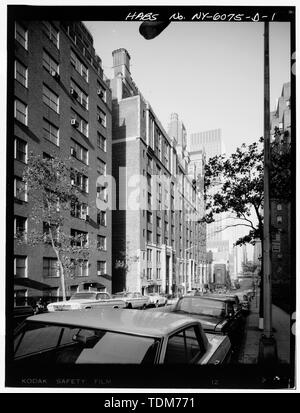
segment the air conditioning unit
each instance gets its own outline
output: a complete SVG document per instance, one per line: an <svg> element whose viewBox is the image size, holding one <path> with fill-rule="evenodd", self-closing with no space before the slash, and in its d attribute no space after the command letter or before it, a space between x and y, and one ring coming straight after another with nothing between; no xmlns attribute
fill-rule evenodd
<svg viewBox="0 0 300 413"><path fill-rule="evenodd" d="M99 90L98 88L97 93L102 99L104 96L104 91L100 89Z"/></svg>
<svg viewBox="0 0 300 413"><path fill-rule="evenodd" d="M71 119L71 125L77 128L79 127L79 122L75 119L73 119L75 118Z"/></svg>
<svg viewBox="0 0 300 413"><path fill-rule="evenodd" d="M51 75L55 80L59 81L60 79L60 75L54 70L51 71Z"/></svg>
<svg viewBox="0 0 300 413"><path fill-rule="evenodd" d="M76 151L72 146L71 148L71 155L75 157L77 156Z"/></svg>
<svg viewBox="0 0 300 413"><path fill-rule="evenodd" d="M70 91L71 96L74 96L72 97L77 98L78 97L78 93L74 90L76 89L71 88Z"/></svg>

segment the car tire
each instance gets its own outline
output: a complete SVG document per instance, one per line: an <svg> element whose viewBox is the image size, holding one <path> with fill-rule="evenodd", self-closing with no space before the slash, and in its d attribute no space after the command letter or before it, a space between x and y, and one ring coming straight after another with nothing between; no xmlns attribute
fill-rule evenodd
<svg viewBox="0 0 300 413"><path fill-rule="evenodd" d="M127 306L128 309L132 309L132 304L130 302Z"/></svg>
<svg viewBox="0 0 300 413"><path fill-rule="evenodd" d="M142 307L142 310L145 310L146 309L146 305L145 303Z"/></svg>
<svg viewBox="0 0 300 413"><path fill-rule="evenodd" d="M155 306L157 309L159 307L159 303L160 302L156 301Z"/></svg>

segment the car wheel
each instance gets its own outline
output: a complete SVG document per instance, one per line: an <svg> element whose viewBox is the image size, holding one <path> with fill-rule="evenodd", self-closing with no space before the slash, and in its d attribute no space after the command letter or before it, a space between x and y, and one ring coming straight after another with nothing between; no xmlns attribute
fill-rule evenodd
<svg viewBox="0 0 300 413"><path fill-rule="evenodd" d="M142 307L142 310L145 310L146 309L146 305L145 303Z"/></svg>
<svg viewBox="0 0 300 413"><path fill-rule="evenodd" d="M127 306L128 309L132 309L132 304L130 302Z"/></svg>
<svg viewBox="0 0 300 413"><path fill-rule="evenodd" d="M159 303L160 302L156 301L155 306L156 308L159 307Z"/></svg>

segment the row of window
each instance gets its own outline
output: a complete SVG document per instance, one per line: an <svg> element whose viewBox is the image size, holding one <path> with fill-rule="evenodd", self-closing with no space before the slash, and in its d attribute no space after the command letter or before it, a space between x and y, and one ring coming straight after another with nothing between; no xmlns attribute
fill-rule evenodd
<svg viewBox="0 0 300 413"><path fill-rule="evenodd" d="M70 59L70 63L85 81L88 82L88 78L89 72L88 68L71 49ZM43 21L43 31L56 47L59 49L59 31L48 21ZM20 24L16 21L15 28L15 38L21 46L28 51L28 31ZM59 64L45 51L43 51L43 65L50 74L54 76L59 75ZM15 67L16 79L27 88L27 68L23 64L16 60ZM71 84L71 88L75 89L80 98L80 103L85 107L88 103L81 94L84 93L77 85ZM106 101L106 90L98 81L97 86L97 93L102 100ZM80 93L78 93L79 89Z"/></svg>
<svg viewBox="0 0 300 413"><path fill-rule="evenodd" d="M24 202L28 202L27 184L23 180L21 177L15 176L14 179L14 199ZM72 185L77 186L78 189L85 193L88 193L88 177L78 172L74 172L71 177L71 181ZM108 200L108 188L104 186L97 186L97 198L101 199L102 201L107 202ZM106 225L106 215L105 211L101 211L102 213L98 223L102 225ZM71 215L72 213L72 207L71 209ZM105 222L105 224L102 223ZM98 217L97 220L98 222Z"/></svg>
<svg viewBox="0 0 300 413"><path fill-rule="evenodd" d="M88 234L87 232L71 229L70 234L72 238L72 244L76 246L87 246L88 242ZM15 215L14 220L14 231L16 235L21 236L26 236L27 230L27 218L22 216ZM97 248L102 250L106 250L107 243L106 242L106 236L101 235L97 235ZM88 206L81 204L79 212L77 209L71 210L71 215L77 213L82 214L84 206L86 211ZM43 223L43 232L46 237L49 232L49 227L47 223ZM102 221L100 218L100 210L99 213L99 220L105 227L106 223L106 214L102 215ZM82 218L82 215L79 215L78 218Z"/></svg>
<svg viewBox="0 0 300 413"><path fill-rule="evenodd" d="M153 273L152 268L147 268L147 280L149 281L153 280ZM161 268L157 268L156 271L156 280L161 280ZM145 273L145 270L144 271Z"/></svg>
<svg viewBox="0 0 300 413"><path fill-rule="evenodd" d="M27 163L28 149L27 142L19 138L15 138L14 145L14 157L15 159L24 163ZM84 164L88 165L89 161L88 156L88 150L74 140L72 138L71 143L71 155L78 160L82 161ZM51 141L56 140L57 135L56 135L54 130L51 124L45 121L43 129L44 133L44 137ZM106 163L97 157L97 173L100 175L106 175Z"/></svg>
<svg viewBox="0 0 300 413"><path fill-rule="evenodd" d="M148 248L147 249L147 260L148 262L152 262L152 249ZM156 251L156 262L159 263L161 262L161 251ZM145 256L142 257L145 259Z"/></svg>
<svg viewBox="0 0 300 413"><path fill-rule="evenodd" d="M53 258L43 257L43 277L54 277L56 278L60 276L59 268L57 259ZM17 277L28 277L28 257L20 255L15 255L14 260L14 275ZM76 264L74 260L74 266L71 270L74 276L79 277L88 277L90 270L90 264L88 260L79 260ZM107 266L106 261L97 261L97 275L100 276L106 274L107 270Z"/></svg>
<svg viewBox="0 0 300 413"><path fill-rule="evenodd" d="M59 128L47 120L48 119L43 118L43 137L48 140L49 140L57 146L59 146ZM15 99L14 110L14 115L16 119L24 125L28 125L28 106L19 99ZM87 122L78 114L73 110L71 110L71 120L70 118L71 125L75 128L85 136L88 137L89 135L89 126ZM59 99L48 87L44 85L43 90L43 102L57 113L59 112ZM106 138L97 131L97 146L102 150L106 151ZM98 114L98 120L100 116L102 126L106 126L106 114L98 108L100 112Z"/></svg>

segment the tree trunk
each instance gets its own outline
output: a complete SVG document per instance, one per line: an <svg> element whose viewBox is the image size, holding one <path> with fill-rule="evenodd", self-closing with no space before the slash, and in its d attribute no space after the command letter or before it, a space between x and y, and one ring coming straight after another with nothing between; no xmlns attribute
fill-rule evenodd
<svg viewBox="0 0 300 413"><path fill-rule="evenodd" d="M66 299L65 282L64 269L61 261L59 257L58 259L60 269L61 281L62 292L63 300L64 302Z"/></svg>
<svg viewBox="0 0 300 413"><path fill-rule="evenodd" d="M62 262L59 255L59 252L55 245L52 232L50 223L48 223L49 225L49 232L51 240L52 247L56 255L58 262L60 271L60 275L62 292L63 301L67 300L66 299L65 282L64 270ZM59 233L59 230L58 231Z"/></svg>

